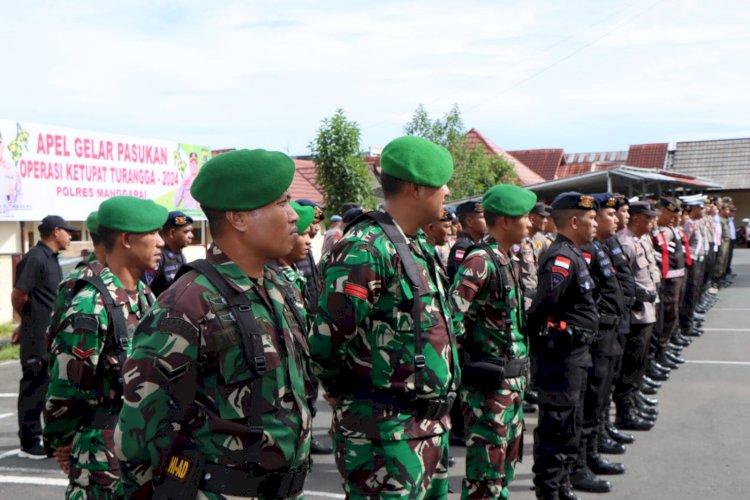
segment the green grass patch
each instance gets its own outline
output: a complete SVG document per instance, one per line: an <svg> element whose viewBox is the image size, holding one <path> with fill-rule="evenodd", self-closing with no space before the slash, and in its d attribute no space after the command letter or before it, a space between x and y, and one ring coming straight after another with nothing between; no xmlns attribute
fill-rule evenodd
<svg viewBox="0 0 750 500"><path fill-rule="evenodd" d="M0 349L0 361L4 361L8 360L19 359L20 357L20 346L16 345L6 345Z"/></svg>
<svg viewBox="0 0 750 500"><path fill-rule="evenodd" d="M0 324L0 339L6 338L10 338L12 333L14 330L18 325L14 323L6 323L4 324Z"/></svg>

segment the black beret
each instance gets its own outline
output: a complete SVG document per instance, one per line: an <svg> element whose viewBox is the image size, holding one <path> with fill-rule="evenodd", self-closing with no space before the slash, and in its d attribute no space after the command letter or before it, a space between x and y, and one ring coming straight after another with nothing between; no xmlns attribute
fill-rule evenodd
<svg viewBox="0 0 750 500"><path fill-rule="evenodd" d="M553 211L556 210L574 209L581 210L598 210L599 208L597 201L593 196L584 194L577 192L563 192L556 196L551 205Z"/></svg>
<svg viewBox="0 0 750 500"><path fill-rule="evenodd" d="M463 216L475 213L483 213L484 209L480 201L468 201L460 204L456 207L456 215L460 217Z"/></svg>
<svg viewBox="0 0 750 500"><path fill-rule="evenodd" d="M676 213L680 212L681 208L681 202L675 198L667 197L661 197L659 200L659 205L663 208L671 212Z"/></svg>
<svg viewBox="0 0 750 500"><path fill-rule="evenodd" d="M174 228L181 227L194 223L193 219L189 216L180 211L171 211L168 215L167 220L163 227L166 228Z"/></svg>

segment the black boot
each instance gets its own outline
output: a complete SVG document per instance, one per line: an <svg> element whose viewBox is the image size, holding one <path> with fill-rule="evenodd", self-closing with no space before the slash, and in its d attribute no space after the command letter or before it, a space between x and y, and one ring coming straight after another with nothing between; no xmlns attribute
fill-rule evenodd
<svg viewBox="0 0 750 500"><path fill-rule="evenodd" d="M593 472L586 467L579 469L570 475L570 482L574 489L584 491L599 493L608 493L611 489L611 482L596 477Z"/></svg>
<svg viewBox="0 0 750 500"><path fill-rule="evenodd" d="M661 382L669 380L669 374L659 370L653 366L649 366L647 370L646 374L650 379Z"/></svg>
<svg viewBox="0 0 750 500"><path fill-rule="evenodd" d="M618 455L620 454L624 454L626 450L624 446L610 437L608 433L604 433L604 434L600 436L598 441L597 451L601 453Z"/></svg>
<svg viewBox="0 0 750 500"><path fill-rule="evenodd" d="M637 391L636 396L637 400L638 400L646 405L651 406L657 406L658 404L658 400L654 398L650 398L645 396L643 393Z"/></svg>
<svg viewBox="0 0 750 500"><path fill-rule="evenodd" d="M621 444L631 444L635 442L635 437L631 434L626 433L619 430L612 424L608 422L605 426L606 432L613 440Z"/></svg>
<svg viewBox="0 0 750 500"><path fill-rule="evenodd" d="M647 376L643 376L642 379L642 383L646 385L648 385L656 389L658 389L662 387L662 383L652 379L651 378Z"/></svg>
<svg viewBox="0 0 750 500"><path fill-rule="evenodd" d="M655 395L657 394L657 390L653 387L648 385L642 385L640 388L640 392L641 392L646 395Z"/></svg>
<svg viewBox="0 0 750 500"><path fill-rule="evenodd" d="M332 454L333 452L332 447L324 444L316 437L312 437L311 442L310 449L310 453L319 455Z"/></svg>
<svg viewBox="0 0 750 500"><path fill-rule="evenodd" d="M586 444L586 464L591 471L595 474L604 475L624 474L625 469L623 464L612 462L600 454L599 455L597 444L601 435L607 435L602 424L596 433L590 438Z"/></svg>
<svg viewBox="0 0 750 500"><path fill-rule="evenodd" d="M560 488L558 494L560 500L581 500L579 496L575 492L567 477L563 484Z"/></svg>
<svg viewBox="0 0 750 500"><path fill-rule="evenodd" d="M634 409L631 408L629 412L619 416L616 420L615 425L618 429L624 430L647 431L653 428L654 422L649 420L645 420L636 414Z"/></svg>

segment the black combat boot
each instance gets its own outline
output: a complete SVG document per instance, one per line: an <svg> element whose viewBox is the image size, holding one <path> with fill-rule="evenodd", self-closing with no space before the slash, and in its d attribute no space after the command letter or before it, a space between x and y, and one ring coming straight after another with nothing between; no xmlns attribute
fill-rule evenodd
<svg viewBox="0 0 750 500"><path fill-rule="evenodd" d="M625 472L625 468L623 464L610 461L605 457L598 453L598 437L593 437L587 442L586 461L588 467L594 474L605 475L613 475L622 474ZM602 435L606 435L606 432L599 431Z"/></svg>
<svg viewBox="0 0 750 500"><path fill-rule="evenodd" d="M615 441L621 444L631 444L635 442L635 437L631 434L619 431L612 423L608 422L605 425L605 430L607 435Z"/></svg>
<svg viewBox="0 0 750 500"><path fill-rule="evenodd" d="M598 478L594 474L588 467L583 467L570 474L570 482L574 489L596 493L608 493L611 489L611 484L609 481Z"/></svg>
<svg viewBox="0 0 750 500"><path fill-rule="evenodd" d="M636 392L636 398L641 402L646 405L651 406L657 406L658 404L658 400L654 398L650 398L646 396L642 393L640 392Z"/></svg>

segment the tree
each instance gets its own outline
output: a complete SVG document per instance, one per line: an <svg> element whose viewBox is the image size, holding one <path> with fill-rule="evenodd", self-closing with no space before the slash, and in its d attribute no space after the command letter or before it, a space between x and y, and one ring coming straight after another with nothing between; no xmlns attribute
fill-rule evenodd
<svg viewBox="0 0 750 500"><path fill-rule="evenodd" d="M466 134L458 105L454 105L448 113L441 119L431 120L423 105L419 105L410 122L405 125L404 130L407 135L416 135L446 147L451 153L454 163L454 175L448 185L451 192L449 199L457 200L475 196L480 196L489 188L499 183L517 183L518 181L514 166L507 158L494 154L467 142Z"/></svg>
<svg viewBox="0 0 750 500"><path fill-rule="evenodd" d="M360 153L360 131L357 123L346 118L342 109L338 109L332 118L324 118L315 138L309 145L316 168L316 182L323 190L327 212L332 215L341 211L342 205L348 202L372 207L372 182L367 166Z"/></svg>

